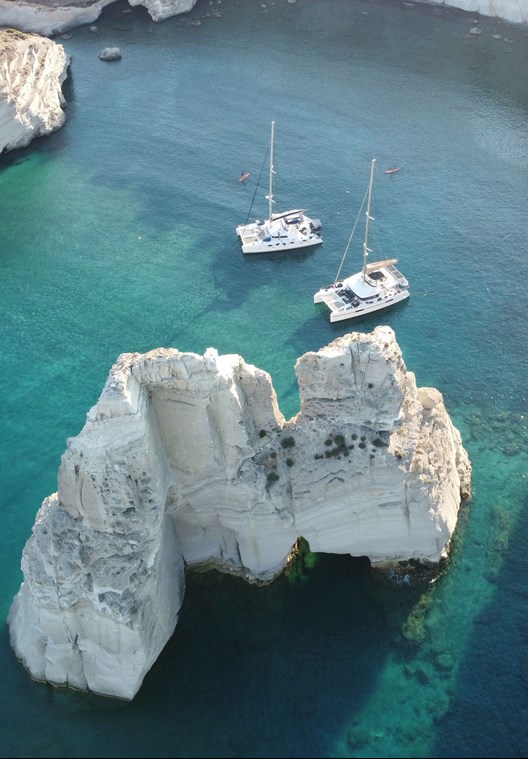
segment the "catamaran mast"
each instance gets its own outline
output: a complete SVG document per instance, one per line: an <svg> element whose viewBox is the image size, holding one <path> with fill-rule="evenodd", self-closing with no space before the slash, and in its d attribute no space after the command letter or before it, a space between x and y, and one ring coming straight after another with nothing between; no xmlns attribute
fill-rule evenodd
<svg viewBox="0 0 528 759"><path fill-rule="evenodd" d="M366 222L364 246L364 254L362 274L363 280L366 281L366 269L368 257L368 253L372 251L368 247L368 242L369 222L374 219L370 214L372 190L376 159L372 159L371 167L370 182L369 186L367 207L366 214Z"/></svg>
<svg viewBox="0 0 528 759"><path fill-rule="evenodd" d="M269 204L269 219L272 220L272 209L274 201L273 198L273 178L274 170L273 166L274 154L274 132L275 122L272 120L271 129L270 154L269 175L269 192L268 196Z"/></svg>

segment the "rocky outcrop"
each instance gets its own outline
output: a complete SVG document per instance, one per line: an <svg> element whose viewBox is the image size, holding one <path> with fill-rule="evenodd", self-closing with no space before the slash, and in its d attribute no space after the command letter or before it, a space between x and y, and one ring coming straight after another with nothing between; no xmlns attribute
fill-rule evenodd
<svg viewBox="0 0 528 759"><path fill-rule="evenodd" d="M197 0L128 0L131 6L143 5L147 10L153 21L158 22L173 16L188 12L196 5Z"/></svg>
<svg viewBox="0 0 528 759"><path fill-rule="evenodd" d="M180 613L185 583L185 568L214 567L256 582L270 582L283 570L299 536L306 538L312 551L367 556L376 567L411 559L434 564L446 555L462 497L469 497L471 468L458 431L453 427L438 390L417 387L413 373L407 371L392 329L378 326L371 334L352 333L298 359L296 367L302 405L297 416L287 422L279 410L270 376L235 355L220 355L211 348L202 356L170 349L121 356L111 371L98 403L90 411L81 434L69 440L59 470L58 491L44 501L22 556L24 580L8 614L12 645L34 678L131 700L173 631Z"/></svg>
<svg viewBox="0 0 528 759"><path fill-rule="evenodd" d="M23 30L38 33L47 36L63 33L80 26L93 23L100 15L104 7L116 0L42 0L0 0L0 25L13 27ZM157 22L179 14L187 12L195 6L197 0L129 0L131 6L144 5L152 19Z"/></svg>
<svg viewBox="0 0 528 759"><path fill-rule="evenodd" d="M26 34L13 29L0 30L0 68L2 73L0 81L0 153L28 145L34 137L48 134L60 128L66 119L62 106L66 103L62 91L62 85L66 77L70 59L63 47L45 37L34 34Z"/></svg>
<svg viewBox="0 0 528 759"><path fill-rule="evenodd" d="M85 24L90 24L99 17L104 7L116 0L66 0L37 0L37 2L30 2L26 0L0 0L0 25L12 27L26 31L33 32L46 36L63 33Z"/></svg>
<svg viewBox="0 0 528 759"><path fill-rule="evenodd" d="M120 49L117 47L107 47L102 50L99 54L99 59L106 61L112 61L121 59L122 55Z"/></svg>

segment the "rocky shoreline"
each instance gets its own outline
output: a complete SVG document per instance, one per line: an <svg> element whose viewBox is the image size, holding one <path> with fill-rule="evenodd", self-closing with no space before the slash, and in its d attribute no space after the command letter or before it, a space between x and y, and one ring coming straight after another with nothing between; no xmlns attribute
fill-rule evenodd
<svg viewBox="0 0 528 759"><path fill-rule="evenodd" d="M94 23L100 15L104 7L117 0L72 0L68 2L64 0L0 0L0 26L9 26L25 31L50 36L67 32L81 25ZM528 23L528 3L524 0L422 0L427 4L457 9L484 16L488 16L519 24ZM199 0L129 0L130 6L143 5L154 22L160 22L170 17L186 13L194 8ZM211 0L210 5L221 6L221 0ZM298 0L280 0L294 5Z"/></svg>
<svg viewBox="0 0 528 759"><path fill-rule="evenodd" d="M105 7L115 0L42 0L31 2L27 0L0 0L0 63L6 73L0 85L0 153L27 146L34 137L45 135L61 127L65 121L64 107L66 102L61 90L70 62L62 46L49 38L58 35L67 36L70 31L82 25L93 25ZM454 7L519 23L528 23L528 3L523 0L448 0L438 3L433 0L425 0L431 4ZM198 0L129 0L131 6L144 5L153 21L160 22L172 16L188 13L196 6ZM119 48L109 48L98 55L101 60L117 60L122 56ZM207 15L221 16L221 0L209 0ZM477 19L472 19L473 27L468 31L473 35L481 34ZM293 4L298 0L280 0Z"/></svg>

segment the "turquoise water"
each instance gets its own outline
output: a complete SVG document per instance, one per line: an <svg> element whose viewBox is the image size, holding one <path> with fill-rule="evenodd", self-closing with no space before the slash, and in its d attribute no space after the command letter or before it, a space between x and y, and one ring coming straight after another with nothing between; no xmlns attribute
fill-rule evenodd
<svg viewBox="0 0 528 759"><path fill-rule="evenodd" d="M300 0L296 3L223 0L220 18L208 16L210 4L201 1L190 15L154 24L144 9L117 4L104 10L95 35L82 27L61 43L73 59L66 85L67 123L61 131L0 158L0 238L2 437L0 472L2 520L0 579L3 620L21 581L20 557L42 499L56 489L58 469L67 438L79 432L118 354L166 346L202 353L208 346L237 354L271 373L283 413L289 418L299 409L294 360L352 329L350 324L331 325L323 308L312 305L313 292L334 278L368 181L371 157L379 159L374 195L374 247L384 258L396 254L413 291L404 307L353 326L362 332L389 323L419 384L437 386L463 438L474 466L474 497L462 510L448 570L428 589L386 587L371 575L364 560L320 555L264 589L213 573L190 576L181 623L132 704L34 683L11 651L6 624L1 631L2 698L0 754L6 757L378 757L524 757L528 748L528 606L526 602L528 468L526 315L528 307L528 29L481 18L482 36L466 38L474 15L427 6L357 0ZM310 252L243 257L233 228L246 219L275 120L276 197L323 220L323 246ZM122 60L104 64L96 58L103 46L120 46ZM350 273L360 264L360 240L347 258ZM255 199L254 214L265 214L264 190ZM253 175L244 186L236 181L244 169ZM395 177L382 174L392 164L402 168Z"/></svg>

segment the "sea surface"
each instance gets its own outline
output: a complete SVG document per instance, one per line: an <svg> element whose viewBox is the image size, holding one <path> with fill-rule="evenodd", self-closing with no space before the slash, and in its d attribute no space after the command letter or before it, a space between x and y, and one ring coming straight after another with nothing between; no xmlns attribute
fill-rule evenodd
<svg viewBox="0 0 528 759"><path fill-rule="evenodd" d="M118 3L105 9L92 33L86 25L57 40L72 57L65 86L67 121L61 130L0 158L0 371L2 431L0 449L1 757L525 757L528 750L528 326L528 28L443 8L393 0L225 0L211 3L201 0L191 13L154 24L144 8ZM381 582L363 558L312 554L264 589L213 572L189 575L181 622L132 703L35 683L11 650L6 616L22 579L20 556L43 498L56 490L58 468L68 438L79 433L119 354L169 346L202 354L210 345L222 353L236 353L271 374L286 418L298 412L296 358L350 331L370 332L377 324L390 324L419 386L438 387L473 463L473 498L462 506L447 568L432 585L408 587ZM377 158L371 243L377 258L397 256L413 292L404 306L359 322L330 324L325 307L313 305L313 292L334 279L366 189L372 157ZM266 159L272 119L275 126L275 196L279 207L303 207L323 224L324 245L309 252L243 256L234 228L249 216L266 215ZM348 252L343 275L361 266L362 230ZM119 46L123 59L108 63L97 56L106 46ZM246 183L237 182L243 170L252 174Z"/></svg>

